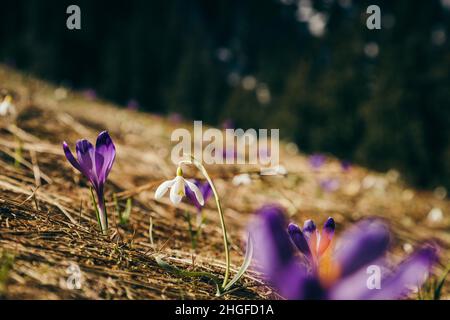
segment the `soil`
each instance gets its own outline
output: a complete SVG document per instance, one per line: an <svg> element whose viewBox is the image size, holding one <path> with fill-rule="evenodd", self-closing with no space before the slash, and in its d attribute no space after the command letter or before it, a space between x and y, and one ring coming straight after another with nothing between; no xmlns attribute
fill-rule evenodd
<svg viewBox="0 0 450 320"><path fill-rule="evenodd" d="M12 95L18 111L17 119L0 118L0 297L7 299L217 299L214 286L205 279L183 278L161 269L154 260L156 256L163 256L166 261L183 269L211 272L222 278L225 264L219 217L212 198L207 202L204 211L207 219L196 248L192 247L185 214L195 217L197 209L186 201L176 207L167 198L155 200L154 191L161 182L174 176L177 167L170 161L172 131L180 125L192 130L192 122L176 123L165 117L125 109L111 103L44 82L1 65L0 70L0 91ZM282 143L280 159L287 172L287 176L260 176L257 167L246 165L215 165L206 167L220 194L231 245L232 274L236 272L242 262L245 248L246 226L256 209L266 203L279 203L285 207L292 221L302 224L305 219L314 219L320 226L330 215L336 219L338 236L347 226L364 217L376 216L388 221L393 234L391 261L400 261L425 241L435 240L441 248L441 261L434 272L437 277L443 274L450 257L450 201L438 192L417 190L404 183L399 173L391 169L388 173L375 172L355 165L344 171L339 160L330 156L324 166L317 170L312 169L307 157L291 143ZM102 130L108 130L116 146L117 157L105 187L110 227L109 236L102 236L98 229L87 180L73 169L64 156L61 143L66 140L73 150L77 139L87 138L92 142ZM253 267L240 282L241 288L219 299L280 299L259 274ZM127 225L120 225L113 194L117 197L120 210L124 210L128 198L132 198L130 221ZM81 269L81 288L69 289L67 280L71 275L69 267L75 265ZM232 183L233 177L241 172L250 174L252 184L236 186ZM320 186L324 179L333 179L340 185L336 191L326 191ZM185 168L185 177L203 178L195 168ZM450 298L450 286L447 281L441 298ZM429 214L432 208L444 214Z"/></svg>

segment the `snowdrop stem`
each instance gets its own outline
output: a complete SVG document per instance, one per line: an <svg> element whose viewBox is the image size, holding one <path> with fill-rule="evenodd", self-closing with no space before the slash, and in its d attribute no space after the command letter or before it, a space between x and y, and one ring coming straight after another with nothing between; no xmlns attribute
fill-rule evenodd
<svg viewBox="0 0 450 320"><path fill-rule="evenodd" d="M223 236L224 247L226 263L226 266L224 278L222 285L222 288L225 288L228 282L229 277L230 265L230 254L228 244L228 240L225 222L224 217L221 206L220 199L218 195L217 191L210 177L205 168L193 155L189 155L189 159L180 161L179 166L184 163L194 165L202 174L206 179L210 186L214 196L218 211L222 230Z"/></svg>

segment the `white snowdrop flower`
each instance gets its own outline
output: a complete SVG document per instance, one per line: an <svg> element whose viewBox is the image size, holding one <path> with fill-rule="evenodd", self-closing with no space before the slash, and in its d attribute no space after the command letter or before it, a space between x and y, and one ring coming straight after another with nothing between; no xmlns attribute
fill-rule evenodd
<svg viewBox="0 0 450 320"><path fill-rule="evenodd" d="M193 183L185 179L184 179L182 171L180 167L178 167L176 176L174 179L163 182L157 189L155 192L155 199L159 199L163 197L166 192L170 189L169 199L175 204L179 204L185 195L185 187L189 188L195 195L197 200L200 205L204 206L204 199L202 194L198 187Z"/></svg>
<svg viewBox="0 0 450 320"><path fill-rule="evenodd" d="M443 213L441 209L436 207L432 209L431 209L429 213L428 214L427 218L429 221L434 223L439 222L443 219Z"/></svg>
<svg viewBox="0 0 450 320"><path fill-rule="evenodd" d="M240 174L233 177L232 182L232 184L236 186L243 185L247 185L251 184L252 181L249 174L245 173L244 174Z"/></svg>
<svg viewBox="0 0 450 320"><path fill-rule="evenodd" d="M7 95L4 99L2 103L0 105L0 116L13 115L17 114L16 113L16 109L15 106L12 102L12 97L9 95Z"/></svg>

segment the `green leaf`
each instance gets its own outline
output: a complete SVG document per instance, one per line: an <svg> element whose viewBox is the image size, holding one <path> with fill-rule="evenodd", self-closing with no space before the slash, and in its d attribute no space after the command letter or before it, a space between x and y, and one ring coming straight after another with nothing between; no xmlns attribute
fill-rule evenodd
<svg viewBox="0 0 450 320"><path fill-rule="evenodd" d="M156 256L155 259L158 265L162 268L168 272L172 273L179 276L186 277L208 278L209 280L213 281L216 286L217 291L216 295L220 295L222 292L220 285L220 281L216 276L211 273L207 272L199 272L189 271L183 270L169 264L163 260L161 256Z"/></svg>
<svg viewBox="0 0 450 320"><path fill-rule="evenodd" d="M247 238L246 254L245 255L244 260L238 272L228 283L223 289L224 294L225 293L232 288L232 287L244 274L250 265L253 255L253 241L249 234Z"/></svg>
<svg viewBox="0 0 450 320"><path fill-rule="evenodd" d="M450 272L450 265L448 265L446 269L440 279L439 279L437 287L435 288L434 295L434 300L439 300L441 295L441 292L447 276Z"/></svg>
<svg viewBox="0 0 450 320"><path fill-rule="evenodd" d="M9 274L9 272L11 269L13 265L14 259L15 257L11 254L4 251L0 251L0 296L5 293L6 287L6 282L8 278Z"/></svg>
<svg viewBox="0 0 450 320"><path fill-rule="evenodd" d="M123 212L119 211L119 216L120 224L123 225L127 225L129 221L129 218L131 213L132 203L132 199L130 198L128 198L126 203L126 207L124 211Z"/></svg>

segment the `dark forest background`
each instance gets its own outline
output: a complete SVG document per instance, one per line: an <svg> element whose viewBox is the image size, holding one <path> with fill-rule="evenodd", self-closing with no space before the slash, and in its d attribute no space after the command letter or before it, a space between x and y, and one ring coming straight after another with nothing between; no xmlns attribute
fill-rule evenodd
<svg viewBox="0 0 450 320"><path fill-rule="evenodd" d="M82 90L94 90L100 96L125 105L131 102L142 110L164 114L180 114L189 119L199 119L214 125L231 118L237 127L280 128L282 137L295 141L304 152L325 152L380 170L396 168L412 183L422 187L450 186L450 47L449 42L450 0L409 1L405 0L376 1L326 0L321 1L273 0L164 0L92 1L2 0L0 24L0 61L58 83ZM66 27L66 7L75 3L81 7L82 31L69 31ZM366 8L373 3L379 5L382 13L382 30L366 29Z"/></svg>

